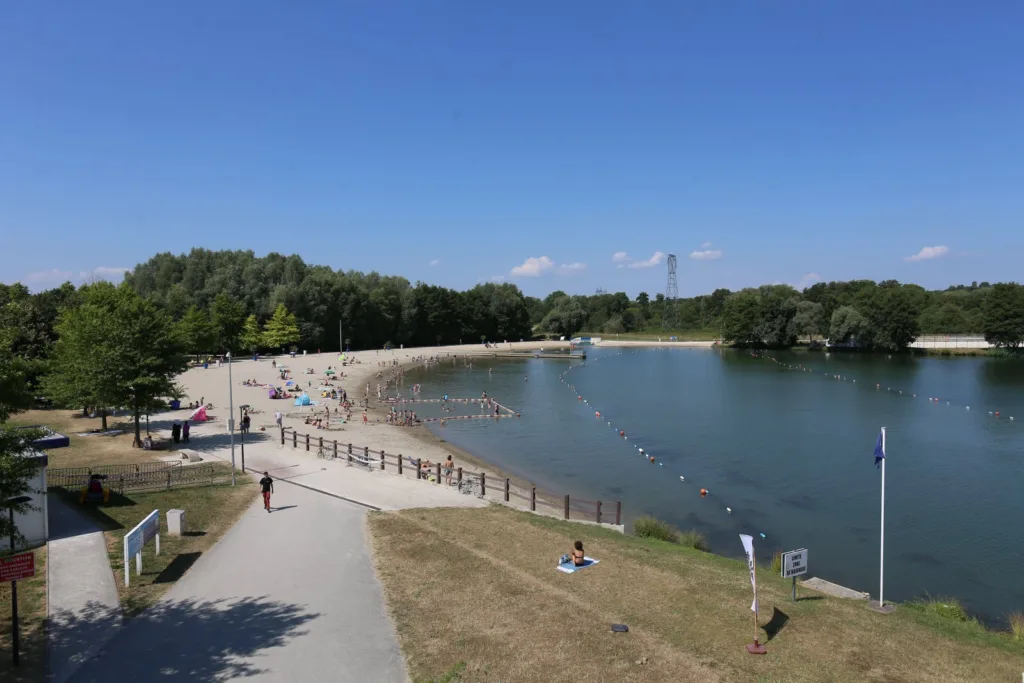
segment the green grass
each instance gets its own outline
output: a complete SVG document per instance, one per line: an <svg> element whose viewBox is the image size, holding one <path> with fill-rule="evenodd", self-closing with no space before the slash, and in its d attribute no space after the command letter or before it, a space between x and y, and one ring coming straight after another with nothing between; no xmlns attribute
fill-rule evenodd
<svg viewBox="0 0 1024 683"><path fill-rule="evenodd" d="M671 543L678 543L680 539L680 532L674 526L650 516L644 516L635 520L633 526L633 532L636 536L646 538L651 538Z"/></svg>
<svg viewBox="0 0 1024 683"><path fill-rule="evenodd" d="M32 551L35 555L35 576L18 582L20 666L14 671L11 660L11 638L12 632L11 609L11 583L0 583L0 681L14 683L43 680L45 645L45 620L47 613L46 582L46 565L47 555L45 546Z"/></svg>
<svg viewBox="0 0 1024 683"><path fill-rule="evenodd" d="M1015 641L1019 641L1024 640L1024 612L1014 612L1009 615L1008 619L1012 636Z"/></svg>
<svg viewBox="0 0 1024 683"><path fill-rule="evenodd" d="M683 546L703 552L710 552L710 547L704 535L697 531L693 530L680 532L678 543Z"/></svg>
<svg viewBox="0 0 1024 683"><path fill-rule="evenodd" d="M257 486L248 476L239 476L235 487L227 483L189 487L142 493L111 494L110 505L87 505L82 507L97 523L105 534L109 558L125 615L133 617L157 601L194 563L203 553L211 548L257 498ZM160 510L161 554L155 555L155 543L147 544L143 550L142 575L136 575L133 564L129 587L124 587L123 535L155 509ZM170 509L181 509L186 511L186 529L184 536L172 537L167 532L166 511ZM62 492L71 504L78 505L76 494ZM223 465L224 472L229 473L229 466Z"/></svg>
<svg viewBox="0 0 1024 683"><path fill-rule="evenodd" d="M1024 664L1024 643L1007 632L989 632L952 601L933 600L903 605L887 616L871 611L864 601L831 598L805 589L797 603L790 600L791 582L766 572L758 577L760 613L758 633L770 654L751 658L742 647L752 639L749 574L746 563L647 537L628 536L595 526L576 524L493 506L480 509L424 509L370 514L369 523L378 574L414 681L451 671L456 661L467 665L462 678L476 682L546 683L570 671L574 680L723 682L727 681L848 682L980 683L1019 680ZM553 570L559 556L574 538L602 563L579 574L566 575ZM613 623L628 624L629 634L610 634Z"/></svg>

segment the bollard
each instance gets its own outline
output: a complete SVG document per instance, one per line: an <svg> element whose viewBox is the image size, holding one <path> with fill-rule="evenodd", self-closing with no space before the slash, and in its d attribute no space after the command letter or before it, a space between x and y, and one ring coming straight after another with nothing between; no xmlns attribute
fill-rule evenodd
<svg viewBox="0 0 1024 683"><path fill-rule="evenodd" d="M621 511L622 507L621 500L616 502L616 513L615 522L616 526L621 525Z"/></svg>
<svg viewBox="0 0 1024 683"><path fill-rule="evenodd" d="M507 504L510 500L510 482L509 478L505 478L504 495L504 500Z"/></svg>
<svg viewBox="0 0 1024 683"><path fill-rule="evenodd" d="M439 461L436 465L436 484L440 484L441 482L441 464Z"/></svg>
<svg viewBox="0 0 1024 683"><path fill-rule="evenodd" d="M310 450L310 435L307 433L305 436L305 448L307 452Z"/></svg>
<svg viewBox="0 0 1024 683"><path fill-rule="evenodd" d="M532 487L531 492L530 507L531 511L536 511L536 487Z"/></svg>
<svg viewBox="0 0 1024 683"><path fill-rule="evenodd" d="M403 456L404 455L400 454L398 455L397 470L399 475L403 475Z"/></svg>
<svg viewBox="0 0 1024 683"><path fill-rule="evenodd" d="M485 472L481 472L480 475L481 493L481 497L484 497L486 494L486 476Z"/></svg>
<svg viewBox="0 0 1024 683"><path fill-rule="evenodd" d="M596 521L599 525L602 520L602 505L601 501L597 501L596 506Z"/></svg>
<svg viewBox="0 0 1024 683"><path fill-rule="evenodd" d="M567 493L564 498L564 519L569 520L570 518L570 497Z"/></svg>

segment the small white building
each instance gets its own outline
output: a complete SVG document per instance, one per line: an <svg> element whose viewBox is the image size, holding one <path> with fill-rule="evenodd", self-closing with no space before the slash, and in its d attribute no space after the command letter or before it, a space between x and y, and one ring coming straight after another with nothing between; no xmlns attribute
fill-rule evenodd
<svg viewBox="0 0 1024 683"><path fill-rule="evenodd" d="M22 452L21 457L32 459L39 465L34 476L29 482L29 486L34 490L27 495L32 499L30 505L36 509L27 510L23 513L14 515L14 523L25 539L18 544L18 550L37 547L47 542L48 536L47 475L48 456L45 452L34 450ZM0 538L0 550L7 550L10 546L10 538ZM9 510L1 509L0 514L9 515Z"/></svg>

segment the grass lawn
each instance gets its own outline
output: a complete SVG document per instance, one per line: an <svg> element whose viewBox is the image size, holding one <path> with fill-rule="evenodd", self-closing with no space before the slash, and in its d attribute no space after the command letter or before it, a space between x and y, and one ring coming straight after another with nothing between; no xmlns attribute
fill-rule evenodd
<svg viewBox="0 0 1024 683"><path fill-rule="evenodd" d="M0 584L0 681L16 683L23 681L33 681L42 680L44 655L43 640L40 636L43 632L43 623L47 614L46 591L46 546L34 550L36 573L33 578L17 582L18 595L20 634L20 666L16 671L13 667L11 657L12 640L11 599L11 584L7 582Z"/></svg>
<svg viewBox="0 0 1024 683"><path fill-rule="evenodd" d="M127 464L154 460L161 455L169 455L166 451L153 452L131 447L134 434L134 422L128 417L108 417L108 428L124 430L119 435L92 435L83 437L78 434L101 428L101 418L83 417L81 411L55 410L33 410L13 415L10 420L11 425L42 425L70 437L69 447L47 450L50 468L76 467L98 465ZM145 434L145 424L141 426Z"/></svg>
<svg viewBox="0 0 1024 683"><path fill-rule="evenodd" d="M621 681L863 682L966 683L1019 680L1024 664L1024 643L974 624L951 621L932 611L901 607L888 616L874 613L862 602L822 597L804 588L806 599L791 603L788 581L759 571L760 640L767 643L767 656L750 656L743 647L754 638L747 564L655 540L630 537L597 527L573 524L494 506L483 509L439 509L370 514L369 521L377 569L413 679L541 683L565 677L572 680ZM555 571L556 559L578 538L601 563L572 576ZM630 633L611 633L612 623L628 624ZM441 677L460 668L465 672L450 678Z"/></svg>
<svg viewBox="0 0 1024 683"><path fill-rule="evenodd" d="M127 616L134 616L157 601L192 565L207 550L213 546L257 498L257 486L249 476L238 474L236 486L232 487L229 481L207 486L184 487L154 492L112 494L109 506L89 506L85 508L105 533L108 551L123 610ZM147 544L143 550L142 575L135 575L133 561L131 568L130 587L124 587L123 536L155 509L160 511L161 554L157 557L154 543ZM182 537L173 537L167 534L166 512L169 508L186 510L186 532ZM228 475L231 469L225 463L224 474Z"/></svg>

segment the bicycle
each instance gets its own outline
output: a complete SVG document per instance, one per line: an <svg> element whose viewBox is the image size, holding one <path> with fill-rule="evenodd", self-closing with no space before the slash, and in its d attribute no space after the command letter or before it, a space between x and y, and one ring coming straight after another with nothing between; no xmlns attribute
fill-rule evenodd
<svg viewBox="0 0 1024 683"><path fill-rule="evenodd" d="M332 453L328 451L329 450L322 445L318 445L318 450L316 456L319 459L329 459L332 457Z"/></svg>
<svg viewBox="0 0 1024 683"><path fill-rule="evenodd" d="M484 496L479 478L470 476L458 482L458 491L466 495L475 494L477 497L482 499Z"/></svg>

